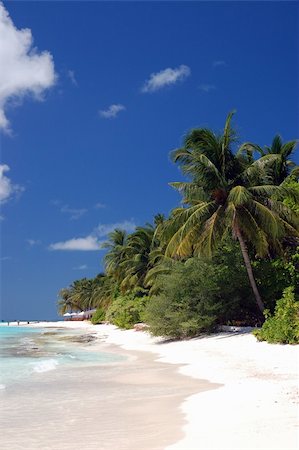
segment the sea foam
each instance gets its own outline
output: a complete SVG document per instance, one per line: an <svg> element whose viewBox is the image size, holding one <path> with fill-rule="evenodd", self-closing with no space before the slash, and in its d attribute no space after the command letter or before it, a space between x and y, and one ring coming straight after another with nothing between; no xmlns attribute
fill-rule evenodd
<svg viewBox="0 0 299 450"><path fill-rule="evenodd" d="M34 371L39 373L55 370L57 365L59 364L57 360L55 359L50 359L42 361L34 365L33 369Z"/></svg>

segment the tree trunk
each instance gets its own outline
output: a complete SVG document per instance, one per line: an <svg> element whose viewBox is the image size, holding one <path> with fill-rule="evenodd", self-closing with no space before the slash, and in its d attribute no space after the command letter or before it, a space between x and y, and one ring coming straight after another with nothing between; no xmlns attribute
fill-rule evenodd
<svg viewBox="0 0 299 450"><path fill-rule="evenodd" d="M236 230L236 235L239 241L243 258L245 263L246 268L250 282L256 301L256 302L261 313L263 313L265 307L260 295L253 273L251 263L249 257L247 248L245 242L241 233L238 227L236 227L235 232Z"/></svg>

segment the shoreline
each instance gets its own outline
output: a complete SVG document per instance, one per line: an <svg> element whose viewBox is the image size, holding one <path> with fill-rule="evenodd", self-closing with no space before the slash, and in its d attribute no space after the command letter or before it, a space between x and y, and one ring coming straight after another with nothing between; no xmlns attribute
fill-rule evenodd
<svg viewBox="0 0 299 450"><path fill-rule="evenodd" d="M89 450L116 450L162 450L183 437L182 425L186 420L180 406L185 398L199 391L204 391L218 387L204 380L191 380L178 372L173 364L157 362L154 354L142 351L125 350L118 345L107 342L108 335L101 333L91 325L85 322L79 324L51 323L40 323L19 326L30 331L33 327L43 335L56 336L64 336L58 332L63 329L72 337L68 342L77 343L80 350L93 353L104 353L125 356L123 360L77 366L57 365L56 370L35 372L34 376L8 386L0 393L2 406L0 418L2 433L1 446L2 450L21 449L39 450L43 448L50 450L78 450L82 448ZM73 353L71 347L66 351Z"/></svg>
<svg viewBox="0 0 299 450"><path fill-rule="evenodd" d="M113 344L129 351L140 351L153 353L157 362L176 364L178 372L194 379L206 380L221 386L217 389L197 393L185 398L180 407L186 422L181 426L185 436L174 444L166 446L164 450L248 450L254 448L258 450L297 450L299 441L297 432L298 414L298 376L299 346L275 345L257 341L250 333L230 333L224 332L183 341L167 342L160 338L153 338L146 332L130 330L121 330L111 325L95 325L85 322L41 322L27 326L78 328L95 332L106 344Z"/></svg>

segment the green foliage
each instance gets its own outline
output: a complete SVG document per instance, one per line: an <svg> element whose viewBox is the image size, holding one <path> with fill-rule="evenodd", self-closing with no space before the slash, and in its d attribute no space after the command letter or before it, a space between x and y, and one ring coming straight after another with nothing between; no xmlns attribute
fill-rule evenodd
<svg viewBox="0 0 299 450"><path fill-rule="evenodd" d="M116 280L101 273L92 279L83 278L83 279L76 280L67 288L62 289L59 293L58 305L60 314L70 311L81 311L99 307L107 308L107 307L118 292L118 284Z"/></svg>
<svg viewBox="0 0 299 450"><path fill-rule="evenodd" d="M234 315L246 301L250 303L249 296L250 290L245 270L241 262L241 258L235 247L230 247L213 259L197 258L190 258L185 264L177 262L170 274L161 278L163 287L160 294L150 299L145 314L145 321L150 327L151 334L167 336L174 338L181 338L198 335L202 332L212 330L217 323L233 319Z"/></svg>
<svg viewBox="0 0 299 450"><path fill-rule="evenodd" d="M108 309L106 313L106 320L121 328L128 329L132 328L134 324L139 322L143 320L143 315L147 301L148 301L148 297L140 295L140 291L137 292L119 296L112 302Z"/></svg>
<svg viewBox="0 0 299 450"><path fill-rule="evenodd" d="M102 307L99 307L93 315L91 319L92 324L97 324L103 322L105 320L106 312Z"/></svg>
<svg viewBox="0 0 299 450"><path fill-rule="evenodd" d="M290 196L287 196L284 201L284 204L294 211L295 213L299 214L299 203L297 200ZM299 198L299 182L295 179L290 179L285 183L283 184L296 191Z"/></svg>
<svg viewBox="0 0 299 450"><path fill-rule="evenodd" d="M274 314L273 316L268 316L268 311L266 311L265 316L267 317L265 322L260 330L255 330L254 333L258 340L263 341L267 341L270 343L295 344L299 344L299 301L296 300L293 287L289 287L284 290L282 298L277 301Z"/></svg>
<svg viewBox="0 0 299 450"><path fill-rule="evenodd" d="M289 286L294 286L295 292L299 294L299 247L296 249L291 250L283 257L279 257L272 259L260 259L253 262L254 269L257 283L266 307L272 312L274 311L276 300L282 296L283 290Z"/></svg>

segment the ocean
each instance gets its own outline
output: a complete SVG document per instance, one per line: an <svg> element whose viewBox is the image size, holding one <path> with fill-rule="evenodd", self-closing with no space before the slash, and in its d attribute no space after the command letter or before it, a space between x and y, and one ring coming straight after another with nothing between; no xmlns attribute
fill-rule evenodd
<svg viewBox="0 0 299 450"><path fill-rule="evenodd" d="M94 346L96 339L93 333L87 334L78 330L54 328L34 328L18 326L9 326L5 323L0 325L0 389L3 390L17 384L18 386L29 381L33 381L37 375L51 371L60 370L67 367L72 368L98 365L116 362L125 359L122 355L98 351L95 351Z"/></svg>
<svg viewBox="0 0 299 450"><path fill-rule="evenodd" d="M146 352L128 352L105 342L105 331L100 335L92 328L61 328L50 325L46 328L37 328L7 325L0 324L0 450L161 450L182 437L181 425L183 421L182 412L177 409L186 397L198 391L198 380L193 380L176 372L177 368L171 365L155 361L155 356Z"/></svg>

